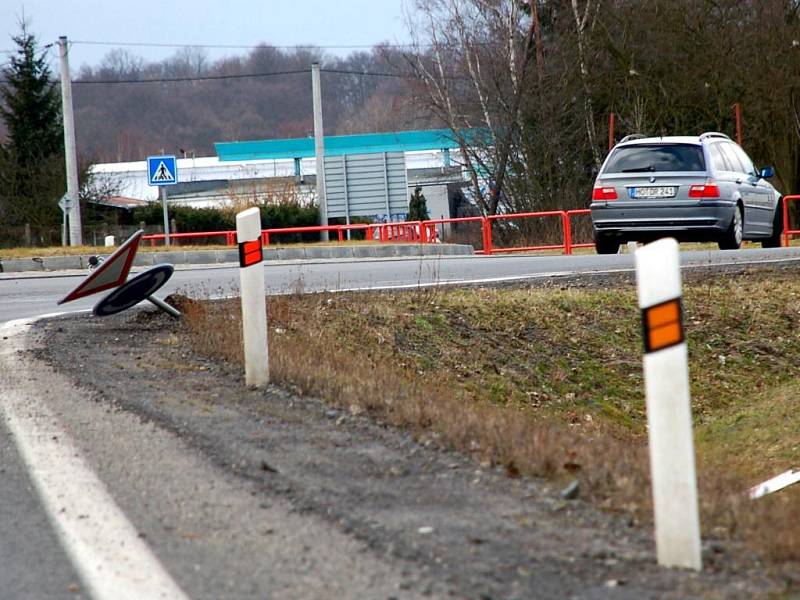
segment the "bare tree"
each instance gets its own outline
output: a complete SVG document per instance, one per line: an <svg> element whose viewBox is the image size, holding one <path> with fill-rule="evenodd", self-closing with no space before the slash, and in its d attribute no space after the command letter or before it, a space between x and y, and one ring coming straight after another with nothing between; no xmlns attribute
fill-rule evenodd
<svg viewBox="0 0 800 600"><path fill-rule="evenodd" d="M178 77L184 77L203 76L208 70L208 55L206 50L202 48L192 47L184 47L175 52L173 56L167 59L162 63L165 76Z"/></svg>
<svg viewBox="0 0 800 600"><path fill-rule="evenodd" d="M571 0L571 7L574 19L581 79L584 89L584 115L586 131L589 145L592 151L595 164L598 169L601 165L601 160L598 148L592 94L589 83L589 75L586 42L587 30L594 28L597 18L600 0L586 0L583 7L579 7L579 0Z"/></svg>
<svg viewBox="0 0 800 600"><path fill-rule="evenodd" d="M524 127L521 108L532 66L535 33L538 23L517 0L418 0L417 7L421 22L419 26L426 36L416 38L416 51L408 57L409 65L421 85L420 90L425 102L439 119L449 127L461 150L478 205L487 214L497 214L505 193L504 187L512 155L518 146L515 142Z"/></svg>

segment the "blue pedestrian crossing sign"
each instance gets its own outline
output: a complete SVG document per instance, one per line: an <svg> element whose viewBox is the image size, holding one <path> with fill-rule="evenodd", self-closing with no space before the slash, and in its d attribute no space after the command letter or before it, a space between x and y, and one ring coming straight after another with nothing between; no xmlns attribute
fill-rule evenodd
<svg viewBox="0 0 800 600"><path fill-rule="evenodd" d="M178 183L176 156L163 155L161 156L151 156L147 157L148 174L148 181L149 185L153 186L174 185Z"/></svg>

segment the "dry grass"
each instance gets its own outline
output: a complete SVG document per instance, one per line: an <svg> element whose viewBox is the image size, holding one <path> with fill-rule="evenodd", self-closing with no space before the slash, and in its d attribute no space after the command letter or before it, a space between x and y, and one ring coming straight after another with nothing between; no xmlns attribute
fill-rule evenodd
<svg viewBox="0 0 800 600"><path fill-rule="evenodd" d="M632 285L597 289L484 289L390 293L297 295L269 299L271 373L274 381L302 393L316 395L356 413L365 411L389 423L414 430L423 439L470 453L477 459L504 466L510 475L541 475L561 482L578 476L586 495L604 508L627 512L638 522L651 519L638 312ZM796 409L800 393L800 340L795 331L800 312L800 281L789 272L753 273L686 284L685 296L703 524L706 534L745 540L764 557L776 561L800 561L800 489L791 489L753 503L743 494L749 486L796 465L800 441L800 414ZM242 360L238 301L209 303L187 302L185 306L191 341L199 351L236 363Z"/></svg>

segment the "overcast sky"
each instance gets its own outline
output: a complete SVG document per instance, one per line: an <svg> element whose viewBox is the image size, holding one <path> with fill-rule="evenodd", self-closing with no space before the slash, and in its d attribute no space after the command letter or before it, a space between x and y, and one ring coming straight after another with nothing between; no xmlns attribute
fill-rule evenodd
<svg viewBox="0 0 800 600"><path fill-rule="evenodd" d="M410 5L410 0L184 0L157 1L104 0L0 0L0 52L14 50L11 36L19 33L19 22L24 13L30 29L42 45L56 41L61 34L73 41L70 53L70 68L74 73L83 65L96 66L107 52L115 47L122 47L148 61L160 60L171 55L182 45L253 46L263 42L278 46L314 44L339 55L349 54L354 48L332 48L338 46L371 46L379 42L406 43L408 39L402 8ZM246 54L247 48L208 48L208 57L213 60L225 56ZM175 47L121 46L125 44L175 44ZM111 42L110 46L77 42ZM4 63L9 54L1 54L0 63ZM57 51L52 52L53 61L57 61Z"/></svg>

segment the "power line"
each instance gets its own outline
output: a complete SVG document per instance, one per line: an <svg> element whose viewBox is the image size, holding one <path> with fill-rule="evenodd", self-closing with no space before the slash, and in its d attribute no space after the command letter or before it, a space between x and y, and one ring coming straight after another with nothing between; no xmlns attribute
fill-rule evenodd
<svg viewBox="0 0 800 600"><path fill-rule="evenodd" d="M321 69L321 73L340 74L363 76L385 77L396 78L401 78L405 79L410 77L409 75L397 73L386 73L362 71L339 69Z"/></svg>
<svg viewBox="0 0 800 600"><path fill-rule="evenodd" d="M165 77L142 79L118 79L96 80L73 80L72 85L104 85L127 84L170 83L176 83L206 81L214 81L273 77L300 74L306 74L311 72L311 68L260 73L200 76L188 77ZM414 76L409 74L363 71L329 68L331 69L321 69L321 73L340 75L346 75L408 79ZM0 84L8 84L8 80L0 79ZM58 84L59 80L53 79L51 83ZM449 79L461 79L457 77L449 77Z"/></svg>
<svg viewBox="0 0 800 600"><path fill-rule="evenodd" d="M310 73L311 69L303 69L261 73L205 76L138 79L112 80L74 80L72 85L107 84L105 85L122 84L163 83L207 81L229 80L234 79L259 78ZM400 78L407 78L409 76L395 73L384 73L336 69L321 69L322 73L364 76L387 77Z"/></svg>
<svg viewBox="0 0 800 600"><path fill-rule="evenodd" d="M142 79L81 80L73 80L72 85L104 85L127 84L170 83L229 80L253 78L262 78L300 74L306 74L311 72L310 68L303 69L258 73L222 75L197 76L193 77L166 77ZM409 75L394 73L387 73L338 69L321 69L322 73L345 75L402 78L408 78ZM6 80L0 80L0 83L10 83ZM51 83L60 83L55 78Z"/></svg>
<svg viewBox="0 0 800 600"><path fill-rule="evenodd" d="M105 85L118 84L170 83L177 82L184 82L207 81L255 78L262 78L306 73L310 73L310 69L301 69L297 70L292 70L264 73L219 75L188 77L172 77L141 79L91 80L74 80L72 85L107 84Z"/></svg>
<svg viewBox="0 0 800 600"><path fill-rule="evenodd" d="M288 50L311 49L370 49L378 47L403 48L411 48L421 46L427 46L431 44L392 44L386 43L364 44L321 45L313 44L275 45L266 43L255 45L200 44L153 43L147 42L119 42L76 40L70 40L70 44L129 47L179 48L214 49L227 49L254 50L262 48L271 48Z"/></svg>

